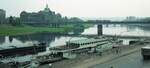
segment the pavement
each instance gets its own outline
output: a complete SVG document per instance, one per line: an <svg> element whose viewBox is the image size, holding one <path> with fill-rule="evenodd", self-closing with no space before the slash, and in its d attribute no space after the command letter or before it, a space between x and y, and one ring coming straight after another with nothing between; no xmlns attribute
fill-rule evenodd
<svg viewBox="0 0 150 68"><path fill-rule="evenodd" d="M111 68L109 67L118 68L150 68L150 60L143 60L143 58L141 54L141 53L140 49L139 51L137 51L128 55L124 56L119 58L106 63L100 64L95 65L89 68Z"/></svg>
<svg viewBox="0 0 150 68"><path fill-rule="evenodd" d="M61 68L59 67L64 68L91 68L96 65L100 64L104 64L114 60L118 60L117 59L131 54L139 51L144 45L131 45L127 46L122 46L118 48L118 50L115 49L117 48L110 49L104 52L103 53L101 56L96 54L87 54L85 53L78 55L78 57L74 59L68 60L63 60L59 62L53 63L52 62L52 66L51 68ZM38 68L50 68L49 65L47 64L48 65L43 65Z"/></svg>

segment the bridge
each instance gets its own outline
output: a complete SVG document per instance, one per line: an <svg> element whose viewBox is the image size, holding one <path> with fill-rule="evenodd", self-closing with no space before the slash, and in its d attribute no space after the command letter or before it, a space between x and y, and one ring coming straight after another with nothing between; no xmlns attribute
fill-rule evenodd
<svg viewBox="0 0 150 68"><path fill-rule="evenodd" d="M23 23L25 24L35 26L47 26L56 27L60 27L61 25L72 24L99 24L97 25L106 24L131 24L136 25L134 24L138 25L136 24L140 25L143 24L141 25L146 24L146 25L149 24L150 26L150 21L117 21L103 20L92 20L90 21L76 22L60 22L46 23L40 23L42 22L38 23Z"/></svg>
<svg viewBox="0 0 150 68"><path fill-rule="evenodd" d="M131 36L127 35L79 35L69 34L67 35L62 35L64 36L77 37L82 37L91 38L104 37L110 37L114 38L127 39L150 39L150 36L135 36L129 35Z"/></svg>
<svg viewBox="0 0 150 68"><path fill-rule="evenodd" d="M95 20L86 22L88 24L150 24L150 21L116 21L104 20Z"/></svg>

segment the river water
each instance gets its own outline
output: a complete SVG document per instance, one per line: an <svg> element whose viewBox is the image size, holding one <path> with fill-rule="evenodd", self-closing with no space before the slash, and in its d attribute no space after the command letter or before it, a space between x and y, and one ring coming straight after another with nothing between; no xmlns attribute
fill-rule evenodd
<svg viewBox="0 0 150 68"><path fill-rule="evenodd" d="M58 46L65 45L66 41L73 40L81 39L85 39L84 37L68 36L67 35L65 36L46 33L41 33L43 34L33 34L27 35L11 36L0 36L0 46L13 45L26 45L32 42L43 42L43 41L48 43L49 47ZM111 24L107 25L103 25L103 34L106 35L120 35L124 36L122 35L137 36L150 36L150 28L149 26L133 25L126 25L114 24ZM85 35L91 35L89 34L97 35L98 31L97 33L97 25L95 25L93 26L85 29L81 32L80 30L80 34ZM7 62L8 60L10 61L14 60L12 61L24 61L22 60L26 61L31 60L32 55L26 55L28 56L18 57L16 58L18 59L14 58L13 59L7 58L6 60L2 59L0 59ZM48 51L48 48L47 49Z"/></svg>
<svg viewBox="0 0 150 68"><path fill-rule="evenodd" d="M123 35L128 36L150 36L150 25L126 25L114 24L111 24L107 25L103 25L103 34L106 35L118 35L125 36ZM84 35L88 34L86 35L91 34L97 34L98 33L97 30L97 28L98 30L97 25L96 25L92 27L84 30L85 31L81 34L86 34Z"/></svg>

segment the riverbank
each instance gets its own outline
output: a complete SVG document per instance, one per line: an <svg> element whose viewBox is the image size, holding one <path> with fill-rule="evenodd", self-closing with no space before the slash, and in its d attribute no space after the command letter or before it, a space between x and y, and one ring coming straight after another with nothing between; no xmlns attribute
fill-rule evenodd
<svg viewBox="0 0 150 68"><path fill-rule="evenodd" d="M77 25L73 25L72 24L68 25L64 25L60 27L56 28L52 27L34 27L26 25L17 26L5 25L0 25L0 36L3 36L10 35L8 36L13 35L23 35L27 34L40 33L65 33L71 30L78 29L84 29L84 27L89 27L89 25L85 25L82 27L83 26L77 27L75 26Z"/></svg>
<svg viewBox="0 0 150 68"><path fill-rule="evenodd" d="M61 68L59 67L64 68L92 68L92 66L99 64L101 64L109 62L109 61L117 59L123 56L125 56L137 51L139 51L141 47L145 46L143 45L132 45L128 46L125 46L119 47L120 51L119 54L118 52L117 54L115 49L111 49L104 52L103 53L101 56L96 54L91 54L93 53L89 54L84 53L79 55L78 56L78 57L74 59L68 60L64 60L59 62L53 63L52 64L52 68ZM48 68L48 65L44 65L39 68L43 68L41 67L45 68Z"/></svg>
<svg viewBox="0 0 150 68"><path fill-rule="evenodd" d="M3 35L18 35L29 34L36 33L49 32L65 32L65 27L64 29L60 28L56 28L42 27L35 27L23 25L24 26L15 26L5 25L1 25L0 28L0 33L1 37Z"/></svg>

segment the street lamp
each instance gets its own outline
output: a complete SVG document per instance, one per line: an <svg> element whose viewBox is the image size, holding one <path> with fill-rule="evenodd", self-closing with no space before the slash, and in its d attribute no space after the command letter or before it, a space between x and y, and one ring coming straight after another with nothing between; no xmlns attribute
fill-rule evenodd
<svg viewBox="0 0 150 68"><path fill-rule="evenodd" d="M4 56L0 54L0 57L3 59Z"/></svg>
<svg viewBox="0 0 150 68"><path fill-rule="evenodd" d="M123 31L118 34L119 37L120 35L120 38L122 34L126 32L130 32L128 29L127 31ZM116 39L117 37L117 35L115 34Z"/></svg>
<svg viewBox="0 0 150 68"><path fill-rule="evenodd" d="M115 33L115 38L114 39L115 43L119 43L118 42L120 43L120 41L118 41L119 35L121 37L122 34L126 32L131 32L128 30L126 31L124 31L120 32L117 36Z"/></svg>
<svg viewBox="0 0 150 68"><path fill-rule="evenodd" d="M71 37L67 42L66 44L68 48L71 46L69 45L71 40L71 39L74 37Z"/></svg>

